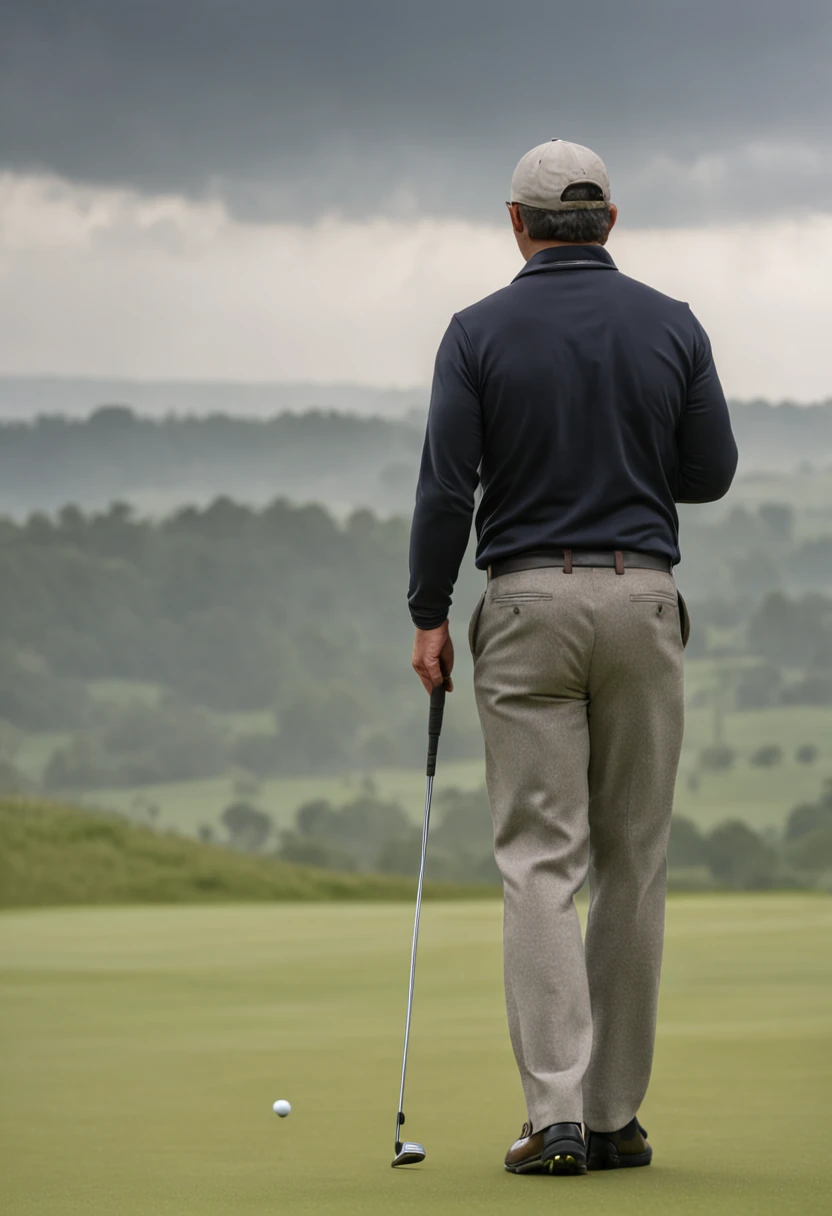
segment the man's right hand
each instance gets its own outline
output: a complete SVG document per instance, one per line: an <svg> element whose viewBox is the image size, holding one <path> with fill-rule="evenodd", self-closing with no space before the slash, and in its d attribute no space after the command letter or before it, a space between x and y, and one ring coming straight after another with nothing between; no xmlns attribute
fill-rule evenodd
<svg viewBox="0 0 832 1216"><path fill-rule="evenodd" d="M449 632L449 624L446 620L442 625L434 629L426 630L416 629L413 650L412 665L429 695L435 687L443 683L447 692L453 691L453 682L451 677L454 661L454 648Z"/></svg>

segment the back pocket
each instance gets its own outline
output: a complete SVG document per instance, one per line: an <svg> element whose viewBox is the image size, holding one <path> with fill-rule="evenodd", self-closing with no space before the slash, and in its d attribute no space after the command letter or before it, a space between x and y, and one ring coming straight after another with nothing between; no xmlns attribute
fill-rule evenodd
<svg viewBox="0 0 832 1216"><path fill-rule="evenodd" d="M496 604L507 604L551 600L554 596L550 593L533 591L516 591L492 595L492 602Z"/></svg>
<svg viewBox="0 0 832 1216"><path fill-rule="evenodd" d="M648 592L629 595L632 602L647 602L676 607L679 612L680 631L682 640L683 648L687 646L690 634L690 619L687 606L681 594L677 592L676 596L663 592Z"/></svg>
<svg viewBox="0 0 832 1216"><path fill-rule="evenodd" d="M629 598L633 602L649 602L665 604L673 606L678 606L677 598L670 593L664 592L648 592L646 593L631 594Z"/></svg>

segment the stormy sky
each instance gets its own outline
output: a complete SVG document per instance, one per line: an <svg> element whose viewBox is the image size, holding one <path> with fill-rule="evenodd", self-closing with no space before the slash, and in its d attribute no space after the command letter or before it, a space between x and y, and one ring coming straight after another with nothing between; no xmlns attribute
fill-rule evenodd
<svg viewBox="0 0 832 1216"><path fill-rule="evenodd" d="M556 135L589 144L607 161L622 219L609 248L625 270L691 302L712 334L729 392L810 399L832 394L832 379L813 337L832 300L832 108L829 84L832 8L827 0L596 1L585 5L547 0L423 0L417 5L377 0L143 0L0 0L0 371L187 377L302 378L403 384L428 380L433 350L451 312L506 281L518 268L503 209L513 165L528 147Z"/></svg>

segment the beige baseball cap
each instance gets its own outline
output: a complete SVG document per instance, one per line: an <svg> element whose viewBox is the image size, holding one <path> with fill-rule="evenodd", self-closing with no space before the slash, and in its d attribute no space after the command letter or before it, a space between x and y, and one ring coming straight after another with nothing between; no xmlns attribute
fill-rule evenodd
<svg viewBox="0 0 832 1216"><path fill-rule="evenodd" d="M587 147L560 139L553 139L535 147L525 154L519 162L512 177L510 201L545 210L599 209L610 203L610 183L606 167L600 158ZM596 201L580 201L562 200L563 193L569 186L589 183L596 185L601 189L603 198Z"/></svg>

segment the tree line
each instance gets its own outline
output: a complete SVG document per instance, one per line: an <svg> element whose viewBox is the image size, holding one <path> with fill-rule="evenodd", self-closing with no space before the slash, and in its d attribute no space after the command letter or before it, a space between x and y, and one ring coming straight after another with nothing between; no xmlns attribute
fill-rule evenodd
<svg viewBox="0 0 832 1216"><path fill-rule="evenodd" d="M397 802L378 799L371 781L361 794L339 807L326 800L309 801L298 808L292 829L276 832L268 814L249 801L238 801L227 807L220 819L230 845L245 852L269 853L284 861L336 871L414 875L418 869L422 833ZM740 820L727 820L705 833L686 817L673 817L667 858L672 885L677 887L742 889L805 888L829 882L832 871L832 782L828 782L815 802L800 804L790 812L782 833L759 833ZM491 818L485 788L468 792L452 788L437 792L435 824L432 829L426 871L432 880L463 883L499 883L499 876L493 856ZM215 830L207 824L200 832L205 841L215 841Z"/></svg>
<svg viewBox="0 0 832 1216"><path fill-rule="evenodd" d="M0 719L23 731L74 731L74 738L58 747L46 772L52 789L79 789L208 776L237 767L261 776L420 764L422 758L426 699L409 666L411 628L406 606L408 521L360 510L340 521L320 506L294 506L280 499L259 510L219 498L206 508L185 507L158 521L139 517L124 503L96 513L69 506L52 516L37 512L23 521L0 519ZM689 655L745 656L735 680L738 707L832 704L832 571L824 559L812 566L820 586L797 593L732 585L709 591L707 582L682 574L694 622ZM832 553L832 536L795 544L788 508L769 506L689 531L716 579L737 568L740 553L755 579L758 559L802 554L806 546ZM461 677L447 721L442 754L456 759L481 755L481 740L466 668L465 624L484 584L468 553L451 613ZM157 702L102 703L94 688L100 680L149 681L163 689ZM265 727L236 729L230 715L268 710Z"/></svg>

